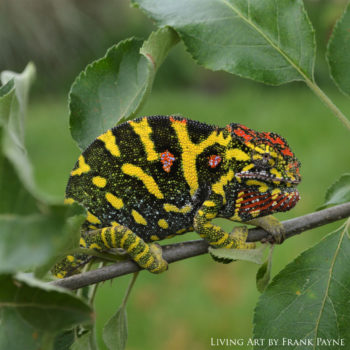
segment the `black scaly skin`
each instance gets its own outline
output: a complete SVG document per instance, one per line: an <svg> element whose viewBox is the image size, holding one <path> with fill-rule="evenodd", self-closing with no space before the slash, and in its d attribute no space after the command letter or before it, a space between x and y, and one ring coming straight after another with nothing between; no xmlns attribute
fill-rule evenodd
<svg viewBox="0 0 350 350"><path fill-rule="evenodd" d="M254 248L253 244L245 242L247 233L240 228L229 234L210 222L215 217L224 217L234 221L252 221L275 234L281 234L281 225L266 215L291 209L300 198L295 186L300 181L299 164L284 139L277 134L257 132L242 125L233 123L223 128L175 116L153 116L140 118L118 125L97 138L81 155L71 173L66 190L66 203L77 201L83 204L89 212L84 225L81 246L101 250L117 247L124 248L140 266L156 273L164 271L168 265L162 257L160 247L152 242L195 230L214 247L221 247L241 249ZM85 256L69 256L54 267L55 276L61 277L78 272L77 266L84 260Z"/></svg>

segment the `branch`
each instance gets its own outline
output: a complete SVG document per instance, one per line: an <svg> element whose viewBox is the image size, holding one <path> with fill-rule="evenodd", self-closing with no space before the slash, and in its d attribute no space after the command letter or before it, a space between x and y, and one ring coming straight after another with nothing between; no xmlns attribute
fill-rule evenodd
<svg viewBox="0 0 350 350"><path fill-rule="evenodd" d="M137 264L130 260L126 260L111 265L105 266L101 268L50 282L51 284L74 290L80 288L117 277L135 272L142 269ZM350 202L339 205L282 222L286 232L286 239L305 231L343 219L350 216ZM205 241L201 239L162 246L163 256L166 261L170 263L207 253L209 244ZM272 237L267 232L260 228L251 228L249 232L247 240L249 242L262 241L260 240Z"/></svg>

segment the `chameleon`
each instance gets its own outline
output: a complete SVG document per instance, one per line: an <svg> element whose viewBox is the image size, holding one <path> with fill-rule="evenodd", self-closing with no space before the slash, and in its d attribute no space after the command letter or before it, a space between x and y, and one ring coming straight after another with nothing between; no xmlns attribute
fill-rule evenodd
<svg viewBox="0 0 350 350"><path fill-rule="evenodd" d="M87 216L82 228L80 247L105 251L114 248L123 248L140 267L159 274L169 267L164 259L158 241L188 232L195 231L214 248L253 249L256 244L246 242L248 231L246 226L236 227L230 234L211 222L215 218L225 218L232 221L247 223L261 227L270 232L276 243L283 241L283 225L270 214L289 210L294 207L300 198L296 185L301 181L300 164L284 138L273 132L259 132L238 123L231 123L223 128L178 116L147 116L128 121L110 129L98 137L83 151L70 174L65 196L65 203L79 202L87 209ZM78 272L87 256L82 254L67 256L53 268L53 272L59 279Z"/></svg>

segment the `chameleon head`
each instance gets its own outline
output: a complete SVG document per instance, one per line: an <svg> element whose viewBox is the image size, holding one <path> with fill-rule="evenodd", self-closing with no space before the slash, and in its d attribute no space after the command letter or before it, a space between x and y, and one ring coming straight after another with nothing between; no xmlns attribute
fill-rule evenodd
<svg viewBox="0 0 350 350"><path fill-rule="evenodd" d="M240 220L244 221L282 211L286 211L294 207L300 197L296 186L301 180L299 171L300 163L294 155L287 143L282 137L275 133L263 132L257 132L242 125L238 124L230 124L229 127L232 135L233 143L233 149L226 151L232 155L233 167L235 170L235 215Z"/></svg>

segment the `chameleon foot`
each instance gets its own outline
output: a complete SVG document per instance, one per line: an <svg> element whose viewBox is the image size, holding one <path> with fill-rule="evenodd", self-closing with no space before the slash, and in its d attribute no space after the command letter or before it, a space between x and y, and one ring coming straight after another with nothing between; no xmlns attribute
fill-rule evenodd
<svg viewBox="0 0 350 350"><path fill-rule="evenodd" d="M233 248L238 249L255 249L257 245L253 242L246 242L246 241L248 234L248 230L247 226L238 226L240 227L235 227L230 234L231 239L236 242L236 246L231 247Z"/></svg>
<svg viewBox="0 0 350 350"><path fill-rule="evenodd" d="M155 243L151 243L150 245L149 243L150 251L151 255L145 265L149 265L150 266L145 266L149 271L153 273L158 274L167 270L168 269L168 265L167 261L163 259L162 255L162 251L161 246Z"/></svg>
<svg viewBox="0 0 350 350"><path fill-rule="evenodd" d="M246 223L252 224L250 225L258 226L262 228L270 234L269 236L261 240L262 243L266 243L268 242L272 244L282 244L285 239L285 229L281 222L273 216L269 215L269 216L262 217L257 219L254 219Z"/></svg>

